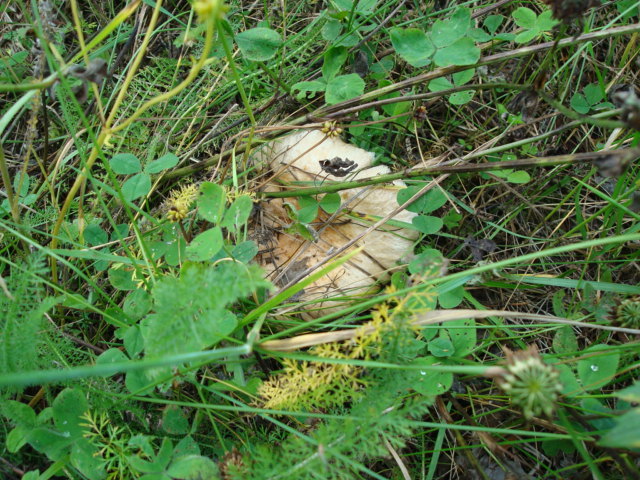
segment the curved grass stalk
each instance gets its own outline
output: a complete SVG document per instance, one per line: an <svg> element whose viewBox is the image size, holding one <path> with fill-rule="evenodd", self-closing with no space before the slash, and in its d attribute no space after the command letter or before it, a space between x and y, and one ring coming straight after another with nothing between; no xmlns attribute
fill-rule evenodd
<svg viewBox="0 0 640 480"><path fill-rule="evenodd" d="M163 1L159 0L156 4L146 33L139 51L135 58L110 111L109 115L99 134L81 173L76 179L68 193L52 231L53 238L51 248L55 249L58 244L58 237L62 224L74 198L86 180L88 173L102 152L102 148L109 140L113 133L123 130L150 108L155 105L170 99L179 93L191 83L203 68L207 60L213 44L213 40L218 18L225 9L221 0L211 0L207 3L210 8L203 16L203 20L206 24L205 43L201 56L196 62L185 79L178 85L172 89L151 99L138 108L128 119L119 124L112 127L119 108L123 101L130 85L144 56L157 24ZM52 262L52 281L57 282L57 271L55 262Z"/></svg>

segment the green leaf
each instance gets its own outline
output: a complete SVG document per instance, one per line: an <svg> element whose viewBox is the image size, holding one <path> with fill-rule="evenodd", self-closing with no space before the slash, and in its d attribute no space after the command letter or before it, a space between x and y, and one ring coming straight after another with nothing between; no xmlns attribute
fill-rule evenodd
<svg viewBox="0 0 640 480"><path fill-rule="evenodd" d="M512 16L518 26L527 29L533 29L537 27L537 16L534 11L526 7L521 7L512 12Z"/></svg>
<svg viewBox="0 0 640 480"><path fill-rule="evenodd" d="M85 395L82 390L78 389L67 388L60 393L53 402L53 418L55 426L62 432L62 436L66 438L75 439L82 438L83 428L80 424L84 422L80 417L87 412L89 408Z"/></svg>
<svg viewBox="0 0 640 480"><path fill-rule="evenodd" d="M635 449L640 448L640 408L635 408L616 419L616 426L600 438L599 445L612 448Z"/></svg>
<svg viewBox="0 0 640 480"><path fill-rule="evenodd" d="M530 182L531 178L529 172L522 170L514 171L508 174L506 178L507 182L517 184L524 184Z"/></svg>
<svg viewBox="0 0 640 480"><path fill-rule="evenodd" d="M294 94L297 100L302 100L306 98L312 99L316 95L306 95L309 93L315 94L317 92L321 92L325 91L327 85L325 79L318 79L320 80L298 82L292 85L291 90L292 94ZM294 93L297 91L297 94Z"/></svg>
<svg viewBox="0 0 640 480"><path fill-rule="evenodd" d="M172 168L179 163L179 159L174 153L168 153L157 159L151 162L145 166L145 172L149 174L155 174Z"/></svg>
<svg viewBox="0 0 640 480"><path fill-rule="evenodd" d="M425 66L430 63L430 59L434 52L435 48L432 42L429 38L422 30L415 28L409 28L405 29L399 28L393 28L390 33L390 37L392 45L397 54L412 66L417 68Z"/></svg>
<svg viewBox="0 0 640 480"><path fill-rule="evenodd" d="M560 21L555 19L552 17L553 13L551 10L546 10L539 15L537 21L537 27L539 31L548 31L552 29L556 25L560 23Z"/></svg>
<svg viewBox="0 0 640 480"><path fill-rule="evenodd" d="M240 243L235 246L232 251L232 257L239 261L243 263L247 263L253 259L257 254L259 250L257 245L253 240L249 240Z"/></svg>
<svg viewBox="0 0 640 480"><path fill-rule="evenodd" d="M333 42L340 34L342 30L342 23L338 20L334 19L330 19L322 26L321 34L324 40L328 42Z"/></svg>
<svg viewBox="0 0 640 480"><path fill-rule="evenodd" d="M436 357L449 357L453 355L455 350L453 345L450 339L445 337L439 337L429 341L428 347L429 352Z"/></svg>
<svg viewBox="0 0 640 480"><path fill-rule="evenodd" d="M440 77L430 81L428 85L428 89L433 92L441 91L450 89L454 87L451 81L450 81L445 77Z"/></svg>
<svg viewBox="0 0 640 480"><path fill-rule="evenodd" d="M221 223L221 226L230 230L235 231L239 227L245 224L251 214L253 207L253 202L248 195L240 195L231 205L226 212Z"/></svg>
<svg viewBox="0 0 640 480"><path fill-rule="evenodd" d="M319 204L322 209L327 213L332 214L336 212L340 208L341 202L341 196L337 193L330 193L325 195L324 195Z"/></svg>
<svg viewBox="0 0 640 480"><path fill-rule="evenodd" d="M183 435L189 432L189 422L182 408L176 405L167 405L163 412L162 419L162 426L163 430L172 435Z"/></svg>
<svg viewBox="0 0 640 480"><path fill-rule="evenodd" d="M430 213L442 207L447 201L447 195L437 186L436 186L420 197L407 207L406 210L416 213ZM398 191L397 196L397 202L400 205L406 202L422 188L422 186L411 186Z"/></svg>
<svg viewBox="0 0 640 480"><path fill-rule="evenodd" d="M71 450L70 458L71 464L83 474L85 479L94 480L101 480L107 477L105 469L106 462L101 458L99 456L97 447L90 444L86 439L82 439L82 441L75 442Z"/></svg>
<svg viewBox="0 0 640 480"><path fill-rule="evenodd" d="M464 296L464 291L465 291L463 286L459 286L455 288L446 292L440 293L438 296L438 300L441 307L445 309L449 309L457 307L462 301Z"/></svg>
<svg viewBox="0 0 640 480"><path fill-rule="evenodd" d="M127 328L122 335L123 339L123 344L130 358L134 358L142 352L144 346L143 339L141 334L140 329L136 324L132 326Z"/></svg>
<svg viewBox="0 0 640 480"><path fill-rule="evenodd" d="M318 214L318 204L314 203L313 205L309 205L304 207L297 212L297 217L299 222L303 224L311 224L316 218Z"/></svg>
<svg viewBox="0 0 640 480"><path fill-rule="evenodd" d="M470 10L462 8L457 10L449 20L436 20L433 25L431 35L433 42L437 48L442 48L451 45L460 39L465 36L470 27Z"/></svg>
<svg viewBox="0 0 640 480"><path fill-rule="evenodd" d="M256 265L247 265L234 262L221 262L216 265L210 265L195 263L184 263L179 278L169 276L159 279L153 289L154 312L141 321L141 328L144 339L146 356L157 357L200 350L215 344L235 329L238 320L225 308L238 299L247 296L259 288L271 286L264 278L262 272Z"/></svg>
<svg viewBox="0 0 640 480"><path fill-rule="evenodd" d="M552 344L554 352L560 354L564 354L573 353L578 351L578 344L577 339L572 327L568 325L566 325L559 328L553 338Z"/></svg>
<svg viewBox="0 0 640 480"><path fill-rule="evenodd" d="M127 361L128 357L118 348L110 348L99 355L96 361L96 365L114 363L118 362Z"/></svg>
<svg viewBox="0 0 640 480"><path fill-rule="evenodd" d="M0 405L0 409L3 416L10 420L14 424L19 425L23 425L27 427L32 427L36 425L36 416L34 410L29 405L13 400L4 400Z"/></svg>
<svg viewBox="0 0 640 480"><path fill-rule="evenodd" d="M183 457L172 463L167 472L171 477L186 480L217 480L220 478L217 465L212 461L205 457L197 455L191 455Z"/></svg>
<svg viewBox="0 0 640 480"><path fill-rule="evenodd" d="M452 74L453 84L457 86L461 86L469 82L473 77L475 73L475 68L471 68L466 70Z"/></svg>
<svg viewBox="0 0 640 480"><path fill-rule="evenodd" d="M467 90L463 91L454 93L449 96L449 102L453 105L463 105L471 101L475 94L475 90Z"/></svg>
<svg viewBox="0 0 640 480"><path fill-rule="evenodd" d="M461 358L471 354L476 345L477 339L476 324L474 319L462 319L460 320L456 320L446 323L447 326L446 330L454 347L454 352L455 356Z"/></svg>
<svg viewBox="0 0 640 480"><path fill-rule="evenodd" d="M134 174L141 172L142 168L140 160L134 155L130 153L122 153L116 155L110 159L109 164L113 171L117 174L125 175Z"/></svg>
<svg viewBox="0 0 640 480"><path fill-rule="evenodd" d="M438 372L434 371L417 369L411 371L415 373L415 380L412 386L414 390L423 395L434 397L442 394L449 390L453 383L453 374L449 372ZM411 365L421 365L428 366L437 365L441 363L440 359L428 355L427 357L419 358L413 361Z"/></svg>
<svg viewBox="0 0 640 480"><path fill-rule="evenodd" d="M258 27L239 33L236 37L237 44L243 54L248 60L255 61L267 61L273 57L282 44L281 36L274 30L267 28Z"/></svg>
<svg viewBox="0 0 640 480"><path fill-rule="evenodd" d="M540 32L536 29L532 29L530 30L526 30L516 35L514 41L517 43L527 43L529 42L538 36Z"/></svg>
<svg viewBox="0 0 640 480"><path fill-rule="evenodd" d="M580 93L577 93L572 96L570 103L571 107L577 112L581 114L587 114L591 108L591 104L587 100L584 95Z"/></svg>
<svg viewBox="0 0 640 480"><path fill-rule="evenodd" d="M145 173L139 173L126 180L122 187L122 193L125 200L132 201L144 196L148 194L151 188L151 179L149 175Z"/></svg>
<svg viewBox="0 0 640 480"><path fill-rule="evenodd" d="M599 345L585 350L581 352L589 357L578 361L577 370L579 379L586 391L592 391L606 386L614 377L616 373L620 355L614 352L608 351L606 345ZM592 356L588 354L596 354Z"/></svg>
<svg viewBox="0 0 640 480"><path fill-rule="evenodd" d="M200 195L198 199L198 212L199 216L212 223L215 225L219 223L223 217L226 204L226 195L223 187L217 184L209 182L204 182L200 187Z"/></svg>
<svg viewBox="0 0 640 480"><path fill-rule="evenodd" d="M505 17L502 15L490 15L485 18L484 23L485 28L489 31L492 35L496 33L498 29L501 25Z"/></svg>
<svg viewBox="0 0 640 480"><path fill-rule="evenodd" d="M33 428L23 425L19 425L10 431L7 436L5 442L6 447L9 452L14 453L20 450L29 440L30 434Z"/></svg>
<svg viewBox="0 0 640 480"><path fill-rule="evenodd" d="M140 289L136 289L127 295L123 305L123 310L126 315L132 319L137 320L141 318L149 312L151 308L152 302L150 294L146 290Z"/></svg>
<svg viewBox="0 0 640 480"><path fill-rule="evenodd" d="M466 34L477 43L480 42L486 42L490 41L493 37L482 29L480 28L471 28Z"/></svg>
<svg viewBox="0 0 640 480"><path fill-rule="evenodd" d="M201 261L210 260L213 256L219 252L223 245L223 237L221 228L218 225L196 236L187 247L186 252L188 260Z"/></svg>
<svg viewBox="0 0 640 480"><path fill-rule="evenodd" d="M138 288L137 283L133 280L132 276L133 272L123 267L116 268L115 266L109 269L108 274L109 283L115 288L119 290L133 290Z"/></svg>
<svg viewBox="0 0 640 480"><path fill-rule="evenodd" d="M408 269L411 274L414 274L429 278L433 278L439 276L445 265L445 261L442 253L435 249L427 249L417 255L415 259L410 262Z"/></svg>
<svg viewBox="0 0 640 480"><path fill-rule="evenodd" d="M418 215L412 219L412 223L415 228L420 232L426 235L430 235L436 233L442 229L443 223L442 219L438 217L423 215Z"/></svg>
<svg viewBox="0 0 640 480"><path fill-rule="evenodd" d="M442 67L452 65L473 65L480 59L480 49L476 47L474 42L471 38L463 37L450 45L437 51L434 57L434 61L437 65Z"/></svg>
<svg viewBox="0 0 640 480"><path fill-rule="evenodd" d="M361 14L368 14L373 13L375 7L377 3L377 0L334 0L336 5L340 11L350 12L353 8L355 12Z"/></svg>
<svg viewBox="0 0 640 480"><path fill-rule="evenodd" d="M327 50L324 55L324 59L322 69L323 76L327 81L336 76L347 59L348 49L344 47L332 47Z"/></svg>
<svg viewBox="0 0 640 480"><path fill-rule="evenodd" d="M365 85L364 81L358 74L349 74L335 77L328 81L326 88L325 99L327 104L331 105L351 99L363 94Z"/></svg>
<svg viewBox="0 0 640 480"><path fill-rule="evenodd" d="M108 242L108 235L98 224L94 223L90 223L83 232L84 237L87 243L92 246L102 245Z"/></svg>

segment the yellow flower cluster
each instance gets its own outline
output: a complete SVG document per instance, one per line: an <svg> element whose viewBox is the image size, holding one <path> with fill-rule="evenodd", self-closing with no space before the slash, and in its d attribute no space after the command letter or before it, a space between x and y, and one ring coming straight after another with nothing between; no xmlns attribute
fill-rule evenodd
<svg viewBox="0 0 640 480"><path fill-rule="evenodd" d="M292 359L283 359L284 372L280 375L272 377L260 385L259 394L264 399L264 408L299 410L303 408L310 409L318 409L339 405L358 397L368 382L363 376L363 367L352 365L349 360L370 360L379 357L386 335L395 335L399 329L410 328L409 314L403 310L404 303L395 298L379 305L372 313L372 320L359 327L353 339L347 341L328 343L314 347L308 352L320 358L338 360L338 363L299 361ZM396 304L395 309L391 309L392 304Z"/></svg>
<svg viewBox="0 0 640 480"><path fill-rule="evenodd" d="M183 186L183 187L178 190L173 190L165 203L166 207L166 213L168 220L175 223L184 219L189 212L190 207L198 196L198 187L194 184Z"/></svg>

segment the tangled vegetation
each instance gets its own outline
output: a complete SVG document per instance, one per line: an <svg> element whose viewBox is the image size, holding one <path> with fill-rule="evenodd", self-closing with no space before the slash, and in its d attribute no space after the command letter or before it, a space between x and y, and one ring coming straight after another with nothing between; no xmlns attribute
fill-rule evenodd
<svg viewBox="0 0 640 480"><path fill-rule="evenodd" d="M636 0L471 1L333 0L325 2L151 1L6 0L0 8L0 475L8 479L247 479L640 478L640 341L640 88L640 2ZM298 157L312 158L309 169L269 157L276 142L311 131L322 138ZM367 158L367 166L345 155L319 155L328 144L339 144ZM371 281L344 283L350 269ZM412 247L398 256L396 243Z"/></svg>

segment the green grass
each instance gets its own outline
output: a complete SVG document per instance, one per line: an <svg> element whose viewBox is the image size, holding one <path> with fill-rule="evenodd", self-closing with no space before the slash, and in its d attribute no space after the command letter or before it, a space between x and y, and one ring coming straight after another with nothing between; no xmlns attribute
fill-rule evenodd
<svg viewBox="0 0 640 480"><path fill-rule="evenodd" d="M13 2L0 6L0 178L0 474L1 478L144 479L496 478L507 473L518 478L640 478L636 373L640 358L640 273L638 269L639 99L613 95L619 85L637 84L640 3L624 0L606 3L521 41L523 15L537 19L547 7L539 3L323 2L173 2ZM343 305L332 310L308 295L315 282L356 262L361 239L351 237L295 282L296 267L277 282L259 268L286 261L272 252L279 238L315 238L331 214L370 226L377 223L417 231L412 248L376 292L361 296L348 289L328 292ZM324 129L331 121L343 140L375 153L375 164L388 166L391 173L355 181L349 176L281 184L255 154L266 144L301 128ZM346 204L309 221L297 198L316 208L336 204L335 193L378 187L397 179L425 192L434 176L440 184L407 208L423 218L423 225L394 220L374 212L363 216ZM104 59L108 71L88 80L82 68ZM291 206L277 222L271 217L280 196ZM75 97L84 87L88 99Z"/></svg>

